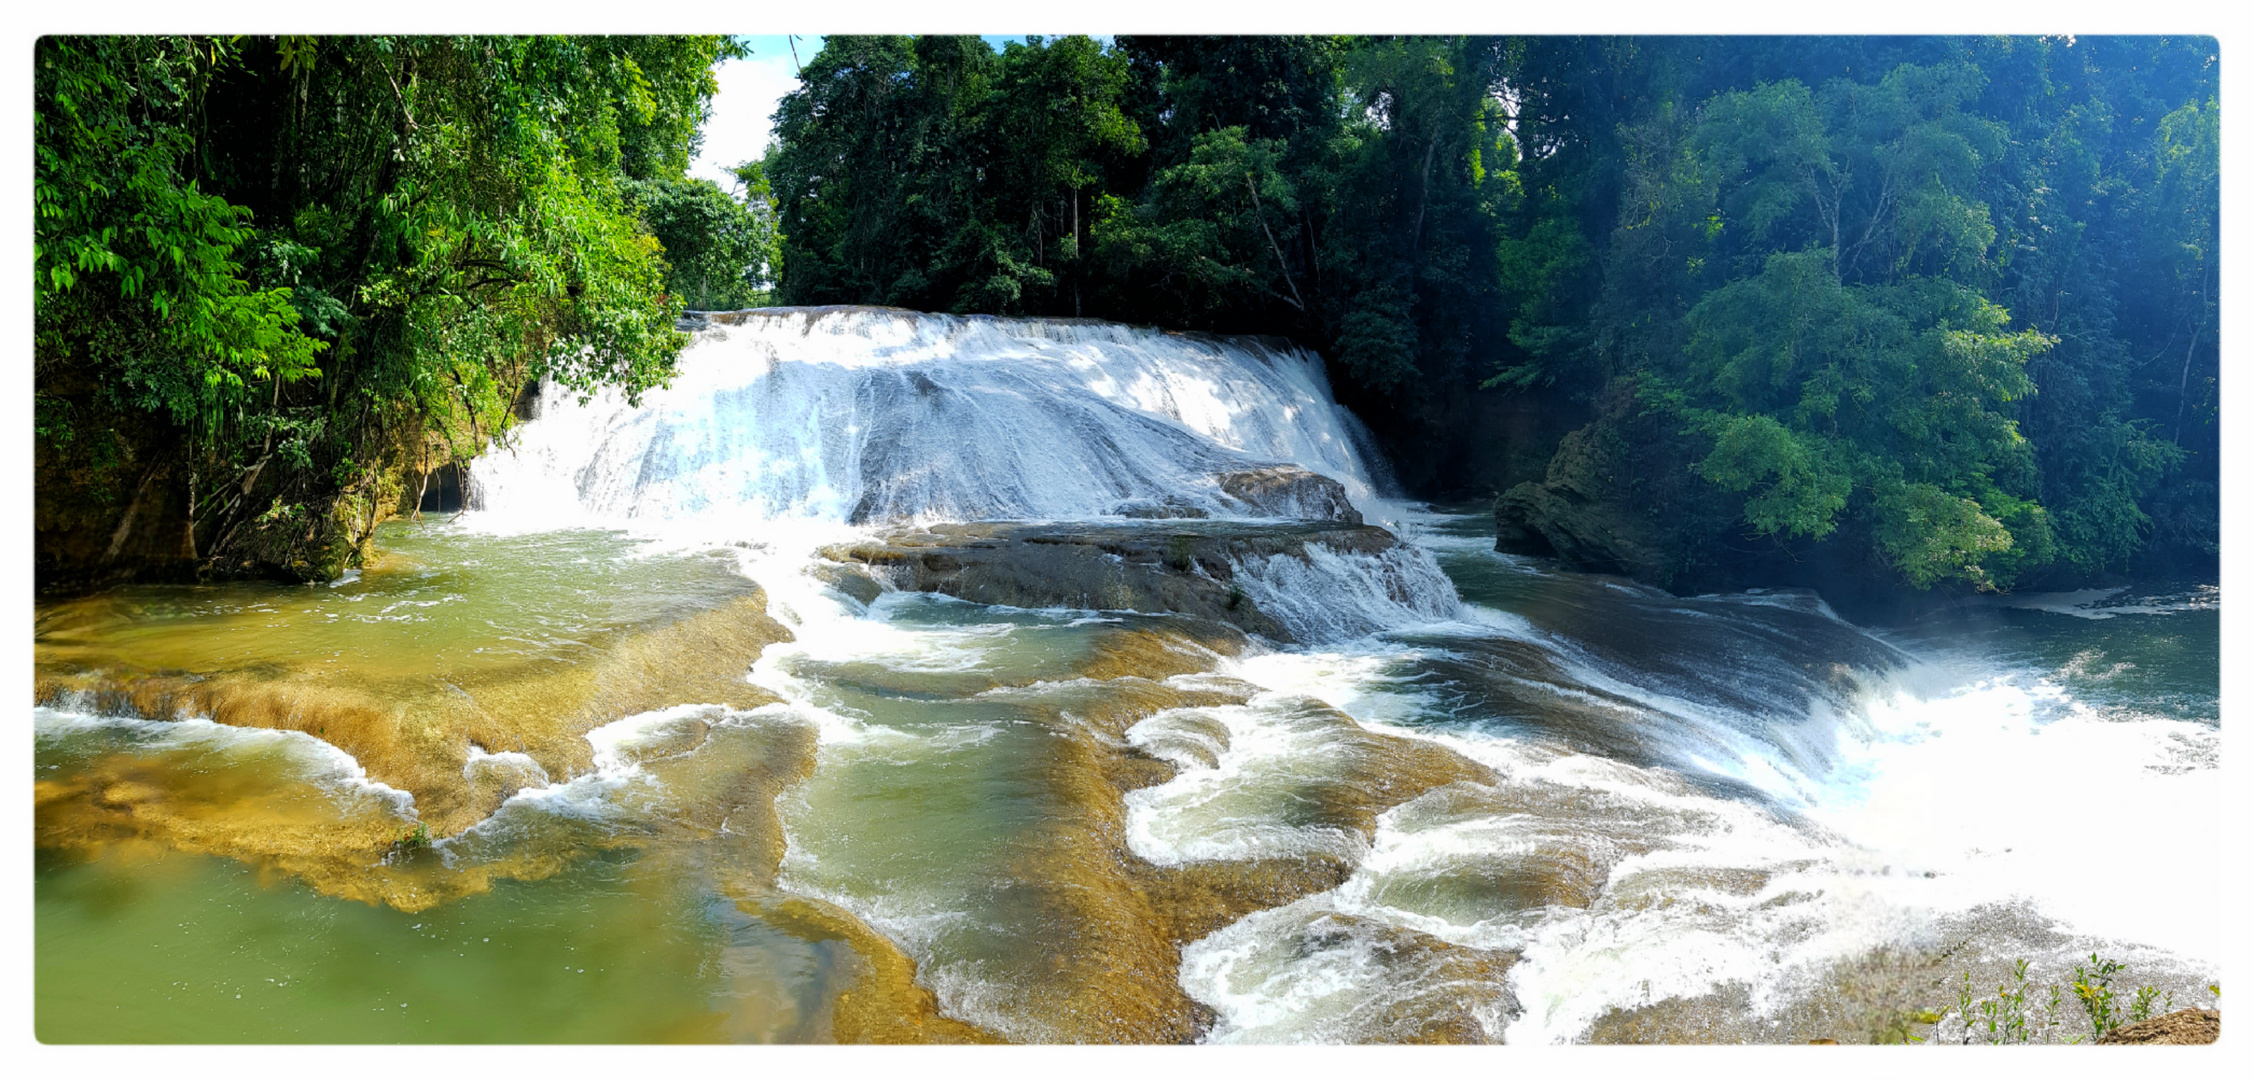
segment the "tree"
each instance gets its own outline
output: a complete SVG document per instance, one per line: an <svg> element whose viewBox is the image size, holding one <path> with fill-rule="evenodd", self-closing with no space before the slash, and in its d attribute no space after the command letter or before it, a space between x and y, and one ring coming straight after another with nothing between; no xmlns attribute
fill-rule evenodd
<svg viewBox="0 0 2254 1080"><path fill-rule="evenodd" d="M739 177L747 182L746 198L736 199L709 180L686 178L628 182L624 192L647 227L663 248L668 268L666 289L693 310L729 310L763 305L768 299L775 268L780 265L779 240L772 212L764 196L765 182L759 164L753 161Z"/></svg>
<svg viewBox="0 0 2254 1080"><path fill-rule="evenodd" d="M734 50L723 38L46 38L39 45L37 369L41 422L41 579L81 583L144 572L332 577L357 556L374 524L401 504L405 477L476 451L509 420L509 403L528 380L547 377L585 392L612 384L634 395L667 379L681 343L659 246L624 202L622 184L677 177L713 88L710 64ZM133 181L114 183L117 160L133 162Z"/></svg>

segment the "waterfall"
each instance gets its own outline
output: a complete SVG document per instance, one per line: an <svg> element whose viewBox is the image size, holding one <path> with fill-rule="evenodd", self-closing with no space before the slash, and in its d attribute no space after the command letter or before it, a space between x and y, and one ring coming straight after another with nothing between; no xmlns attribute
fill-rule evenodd
<svg viewBox="0 0 2254 1080"><path fill-rule="evenodd" d="M851 524L951 520L1073 520L1122 516L1279 517L1225 489L1225 474L1283 464L1335 479L1358 508L1384 497L1387 480L1362 426L1333 400L1317 355L1279 342L1211 337L1091 321L930 315L875 308L766 309L710 316L681 355L677 377L633 407L612 391L581 403L560 386L543 386L539 416L469 468L469 506L481 515L523 528L693 519L741 523L794 519Z"/></svg>

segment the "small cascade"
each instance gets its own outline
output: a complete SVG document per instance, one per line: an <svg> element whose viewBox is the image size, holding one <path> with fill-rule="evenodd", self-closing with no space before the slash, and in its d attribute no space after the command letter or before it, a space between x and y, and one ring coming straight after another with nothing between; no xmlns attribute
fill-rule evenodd
<svg viewBox="0 0 2254 1080"><path fill-rule="evenodd" d="M1454 586L1426 552L1417 547L1399 546L1376 553L1345 552L1310 544L1302 556L1274 555L1237 561L1234 580L1260 609L1287 626L1298 642L1340 642L1389 629L1455 619L1463 611Z"/></svg>

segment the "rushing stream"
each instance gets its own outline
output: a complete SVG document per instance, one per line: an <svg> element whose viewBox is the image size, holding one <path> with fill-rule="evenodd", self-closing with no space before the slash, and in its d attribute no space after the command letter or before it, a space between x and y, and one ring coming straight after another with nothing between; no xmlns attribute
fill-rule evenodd
<svg viewBox="0 0 2254 1080"><path fill-rule="evenodd" d="M2041 983L2100 950L2185 1004L2207 1004L2221 927L2219 594L2212 585L2002 599L1882 632L1850 626L1809 593L1682 597L1496 553L1486 513L1400 503L1355 420L1332 402L1317 359L1292 349L1105 325L830 310L741 315L701 330L674 385L635 407L546 391L538 417L472 467L469 511L381 528L370 566L333 586L139 587L38 608L36 1028L44 1041L94 1041L1857 1041L2024 956ZM1120 602L975 603L980 581L1075 595L1055 566L1112 583ZM1055 561L1014 577L962 565L1026 550ZM948 522L1038 522L1048 533L946 534Z"/></svg>

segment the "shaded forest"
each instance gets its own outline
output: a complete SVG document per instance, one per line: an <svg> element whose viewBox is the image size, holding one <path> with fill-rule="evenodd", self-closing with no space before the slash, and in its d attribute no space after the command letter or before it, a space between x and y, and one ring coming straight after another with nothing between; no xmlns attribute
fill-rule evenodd
<svg viewBox="0 0 2254 1080"><path fill-rule="evenodd" d="M763 164L782 234L780 301L1107 318L1186 329L1283 335L1323 352L1340 398L1374 424L1413 494L1451 499L1495 493L1505 545L1680 588L1861 580L1879 589L2060 587L2126 572L2213 572L2218 536L2218 66L2213 38L1122 38L1014 41L998 53L974 37L830 38L776 112L777 140Z"/></svg>

